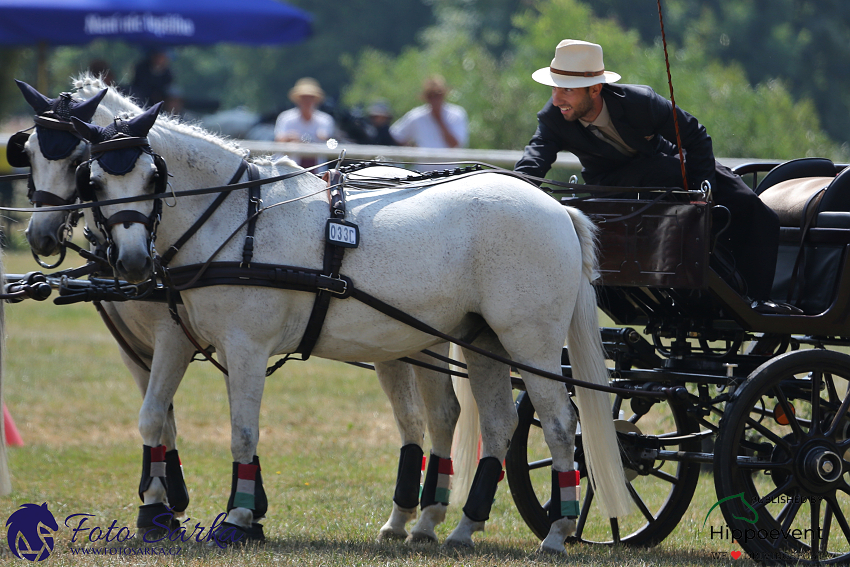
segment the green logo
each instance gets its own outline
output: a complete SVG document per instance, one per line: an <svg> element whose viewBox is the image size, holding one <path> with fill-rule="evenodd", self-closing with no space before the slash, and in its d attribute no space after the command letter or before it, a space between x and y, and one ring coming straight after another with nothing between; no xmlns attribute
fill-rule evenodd
<svg viewBox="0 0 850 567"><path fill-rule="evenodd" d="M759 513L748 503L744 497L744 492L738 494L726 497L717 501L708 512L705 518L703 526L704 527L708 517L714 509L722 503L732 499L739 498L742 502L753 514L755 518L751 519L744 517L732 516L733 518L754 524L759 520Z"/></svg>

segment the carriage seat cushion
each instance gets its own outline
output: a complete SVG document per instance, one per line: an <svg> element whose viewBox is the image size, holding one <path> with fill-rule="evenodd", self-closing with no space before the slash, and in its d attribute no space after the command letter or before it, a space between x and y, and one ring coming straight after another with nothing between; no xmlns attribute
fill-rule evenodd
<svg viewBox="0 0 850 567"><path fill-rule="evenodd" d="M759 198L779 215L780 226L787 227L801 227L803 214L806 203L812 195L830 185L834 181L835 177L806 177L783 181L769 187L760 194ZM824 194L821 193L810 206L816 209Z"/></svg>

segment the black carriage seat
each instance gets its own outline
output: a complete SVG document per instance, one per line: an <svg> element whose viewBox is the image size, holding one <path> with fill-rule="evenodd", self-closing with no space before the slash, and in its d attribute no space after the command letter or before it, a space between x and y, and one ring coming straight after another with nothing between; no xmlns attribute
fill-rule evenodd
<svg viewBox="0 0 850 567"><path fill-rule="evenodd" d="M845 251L850 238L850 167L835 177L835 166L828 160L820 158L806 158L782 164L771 171L757 188L760 198L777 213L780 219L780 242L776 273L773 284L772 297L795 305L810 315L819 314L827 310L837 294L838 277L846 257ZM802 174L802 178L788 177L790 173ZM789 166L787 171L781 171L785 166ZM818 172L825 175L811 175Z"/></svg>

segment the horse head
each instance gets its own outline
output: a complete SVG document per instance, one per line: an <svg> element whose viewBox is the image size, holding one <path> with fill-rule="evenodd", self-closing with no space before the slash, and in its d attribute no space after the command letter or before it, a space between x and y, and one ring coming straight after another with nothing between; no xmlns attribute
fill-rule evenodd
<svg viewBox="0 0 850 567"><path fill-rule="evenodd" d="M132 283L138 283L148 280L153 275L152 244L161 209L161 200L153 197L165 191L168 176L163 159L152 151L146 136L156 120L162 102L130 119L117 119L105 128L72 117L72 122L78 134L90 143L91 158L79 166L76 173L77 191L81 200L94 202L93 212L96 225L108 246L108 258L117 277ZM138 196L151 193L151 200L132 203L128 206L116 205L98 205L101 201Z"/></svg>
<svg viewBox="0 0 850 567"><path fill-rule="evenodd" d="M88 145L75 131L71 122L72 117L90 122L108 89L103 89L86 100L75 100L70 93L63 93L53 99L47 97L26 83L15 81L24 97L36 113L34 133L27 130L16 133L11 137L7 146L7 159L13 167L31 167L31 172L28 182L28 197L36 207L71 204L76 199L74 177L75 168L87 157ZM60 251L60 245L69 226L71 215L66 211L46 211L32 215L25 233L34 254L50 256Z"/></svg>

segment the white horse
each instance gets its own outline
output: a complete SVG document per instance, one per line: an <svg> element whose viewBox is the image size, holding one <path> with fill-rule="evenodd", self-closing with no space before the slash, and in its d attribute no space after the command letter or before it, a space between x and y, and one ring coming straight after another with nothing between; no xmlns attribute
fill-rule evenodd
<svg viewBox="0 0 850 567"><path fill-rule="evenodd" d="M401 490L396 491L391 516L379 533L379 539L409 537L413 540L436 540L434 527L445 518L447 502L425 507L419 521L409 535L404 525L416 518L419 493L421 447L427 425L432 443L432 452L439 458L448 459L451 453L453 428L458 409L448 381L439 373L401 363L388 362L378 365L377 372L381 384L391 402L404 447L401 461L407 456L407 468L399 471ZM141 366L122 347L121 356L134 377L144 397L140 415L140 432L146 444L176 448L177 431L171 400L195 351L183 332L173 321L165 304L131 301L115 303L103 302L103 307L131 348L142 360ZM58 200L54 204L74 201L76 194L73 166L83 160L87 151L87 143L76 144L68 155L58 159L48 159L41 153L37 130L23 146L31 166L33 185L40 191L50 191ZM105 84L93 77L84 75L74 81L76 103L103 97L94 114L94 122L104 126L113 122L115 116L142 112L132 101L111 88L102 95ZM67 221L66 213L45 207L45 212L36 213L31 217L26 233L32 248L38 255L49 256L58 252ZM146 527L166 503L173 507L159 477L152 477L149 488L140 492L145 506L140 510L139 527ZM36 110L46 108L48 99L21 84L22 91ZM183 321L188 321L185 310L178 305L178 311ZM53 136L56 132L40 129L44 136ZM94 224L87 210L87 224L93 228ZM177 455L168 451L169 462ZM420 453L419 458L414 458L417 447ZM180 477L179 486L186 490Z"/></svg>
<svg viewBox="0 0 850 567"><path fill-rule="evenodd" d="M359 247L346 253L341 272L359 289L437 329L458 337L474 337L474 345L507 355L516 362L559 375L562 344L568 339L575 376L594 384L608 384L591 280L596 266L592 223L580 213L563 207L528 183L498 173L484 173L416 189L350 192L348 220L357 224L363 236ZM315 299L311 293L246 285L194 287L181 292L195 331L216 348L229 371L234 474L227 519L228 526L249 533L255 517L256 472L259 414L265 378L265 359L274 354L295 352L301 340ZM151 146L136 154L135 168L117 176L106 150L90 162L88 190L98 200L151 194L157 178L154 151L170 166L176 190L223 185L243 158L218 140L164 123L154 126L155 114L148 112L121 126L121 131ZM261 167L263 178L289 173L295 176L262 189L263 210L253 240L253 262L321 270L328 209L325 184L282 161ZM481 417L482 456L461 522L447 539L448 544L472 545L471 534L484 528L516 419L505 366L466 348L468 372ZM389 361L418 352L442 341L350 298L332 300L314 355L335 360ZM563 540L575 530L577 492L561 479L572 480L576 418L563 385L522 370L525 385L536 407L554 463L553 494L561 499L542 547L564 552ZM611 518L627 514L631 507L607 395L578 387L577 397L591 479L604 512ZM199 265L209 260L239 262L243 252L246 201L242 192L226 201L178 252L172 267ZM151 235L143 223L112 225L109 237L116 248L116 274L132 283L147 280L152 273ZM176 207L166 209L156 236L158 249L168 249L206 209L215 196L199 195L179 199ZM112 138L115 132L74 121L80 134L94 143ZM129 210L150 216L152 203L102 205L104 217Z"/></svg>

